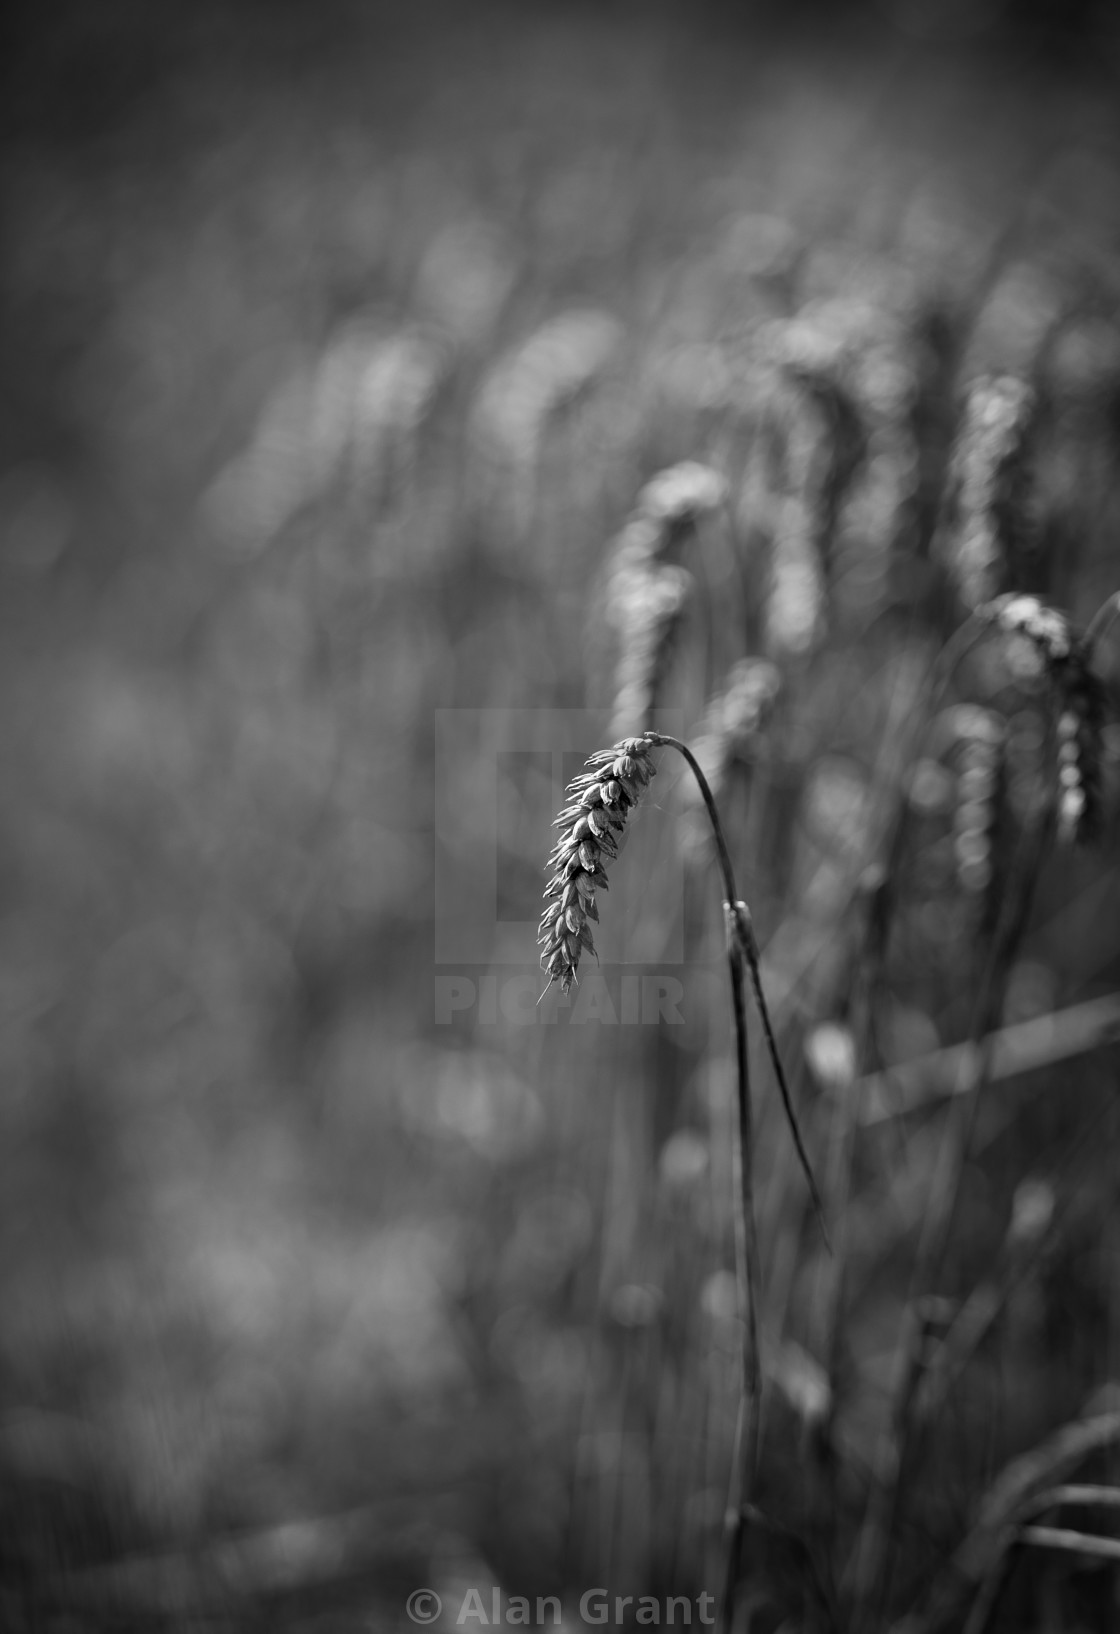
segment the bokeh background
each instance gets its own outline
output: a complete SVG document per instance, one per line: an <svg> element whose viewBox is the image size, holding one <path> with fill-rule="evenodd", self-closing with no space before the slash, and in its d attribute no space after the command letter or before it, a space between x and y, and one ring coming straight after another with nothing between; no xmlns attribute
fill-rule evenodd
<svg viewBox="0 0 1120 1634"><path fill-rule="evenodd" d="M560 785L612 720L613 640L604 615L609 553L643 483L660 468L700 459L727 479L730 500L686 545L699 589L662 702L693 735L734 658L763 650L775 661L784 702L725 792L737 857L811 1149L826 1170L851 1037L844 1031L861 912L857 885L881 835L918 680L960 612L937 574L935 545L960 393L970 375L1013 369L1038 383L1045 410L1024 580L1084 620L1120 584L1120 39L1109 8L883 1L828 7L632 4L26 4L4 25L0 251L0 1622L11 1628L409 1628L403 1602L421 1584L456 1608L466 1588L575 1596L718 1592L739 1347L730 1173L731 1043L720 967L719 889L676 770L666 769L602 906L639 972L682 983L682 1026L530 1025L473 1006L437 1024L436 982L535 967L435 964L436 862L456 879L501 857L494 949L501 929L534 918ZM941 1294L996 1290L899 1534L891 1607L912 1604L966 1529L979 1495L1013 1455L1082 1410L1120 1365L1113 1049L1073 1042L1057 1062L993 1085ZM750 1628L820 1627L809 1577L835 1578L861 1535L942 1113L936 1100L859 1130L837 1355L821 1354L822 1253L761 1055L757 1062L765 1350L769 1360L759 1497L774 1530L751 1571ZM901 948L885 979L876 1033L881 1064L926 1057L961 1040L981 937L952 865L952 756L928 753L907 861ZM763 431L775 338L851 359L859 448L828 581L775 608L774 542L788 497ZM1011 1025L1100 998L1119 987L1115 821L1107 808L1098 848L1049 857L1000 1018ZM1021 1570L1020 1629L1116 1627L1107 1563ZM962 693L1014 722L1027 783L1039 736L1037 687L979 665ZM560 711L528 748L510 710ZM473 710L439 756L436 711Z"/></svg>

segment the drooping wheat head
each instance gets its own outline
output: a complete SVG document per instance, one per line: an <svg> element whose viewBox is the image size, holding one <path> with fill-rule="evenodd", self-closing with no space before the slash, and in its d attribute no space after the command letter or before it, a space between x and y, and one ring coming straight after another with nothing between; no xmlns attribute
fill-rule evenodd
<svg viewBox="0 0 1120 1634"><path fill-rule="evenodd" d="M1058 838L1064 842L1093 840L1098 832L1102 805L1101 771L1102 767L1105 696L1103 685L1078 651L1068 668L1061 687L1062 705L1057 724L1058 750Z"/></svg>
<svg viewBox="0 0 1120 1634"><path fill-rule="evenodd" d="M497 361L484 381L473 409L473 427L485 448L514 463L530 463L535 458L550 417L584 392L605 368L620 340L621 328L617 320L595 308L580 308L556 313Z"/></svg>
<svg viewBox="0 0 1120 1634"><path fill-rule="evenodd" d="M998 597L977 609L977 617L983 623L994 624L1003 634L1023 637L1034 647L1050 671L1068 660L1074 647L1074 635L1069 621L1065 614L1035 596L1009 593Z"/></svg>
<svg viewBox="0 0 1120 1634"><path fill-rule="evenodd" d="M613 614L619 634L611 734L640 731L648 727L673 656L677 636L693 591L693 577L683 567L653 561L632 564L616 575L613 586Z"/></svg>
<svg viewBox="0 0 1120 1634"><path fill-rule="evenodd" d="M727 483L719 473L697 462L686 461L657 473L640 492L634 508L615 545L606 589L605 608L616 652L612 735L640 733L649 728L674 654L677 637L694 589L693 577L685 568L666 560L667 553L707 516L727 501Z"/></svg>
<svg viewBox="0 0 1120 1634"><path fill-rule="evenodd" d="M963 604L973 610L1015 579L1014 565L1029 537L1026 501L1030 444L1038 402L1034 390L1015 375L981 376L970 385L949 473L950 513L940 541L944 564Z"/></svg>
<svg viewBox="0 0 1120 1634"><path fill-rule="evenodd" d="M710 467L696 461L684 461L656 473L640 491L634 513L657 526L664 544L670 543L675 530L695 525L706 515L719 508L728 498L727 480Z"/></svg>
<svg viewBox="0 0 1120 1634"><path fill-rule="evenodd" d="M566 994L574 985L583 951L596 952L589 923L599 919L595 898L598 889L607 889L606 867L619 853L619 845L629 816L656 771L649 737L631 737L591 756L586 763L589 770L576 776L566 788L568 803L553 822L563 832L548 860L550 877L544 894L546 905L540 924L541 966L551 983L558 980Z"/></svg>
<svg viewBox="0 0 1120 1634"><path fill-rule="evenodd" d="M853 396L843 372L811 368L803 365L790 365L786 373L813 413L821 431L821 445L817 457L804 474L814 485L811 497L816 545L825 577L831 581L834 567L833 552L840 506L867 451L867 436L863 412Z"/></svg>
<svg viewBox="0 0 1120 1634"><path fill-rule="evenodd" d="M776 666L766 659L748 658L739 661L733 666L722 689L712 697L706 709L695 751L714 794L718 797L736 760L751 755L771 713L781 687L781 675Z"/></svg>
<svg viewBox="0 0 1120 1634"><path fill-rule="evenodd" d="M1056 704L1058 837L1064 841L1086 841L1095 837L1100 821L1104 722L1106 699L1104 686L1092 667L1092 643L1089 635L1078 638L1065 614L1034 597L1006 595L977 610L981 619L994 623L1001 633L1026 640L1037 654L1054 689Z"/></svg>
<svg viewBox="0 0 1120 1634"><path fill-rule="evenodd" d="M978 908L980 932L988 935L994 928L1002 890L1003 857L1006 841L1007 726L1003 717L996 711L973 704L960 704L945 712L943 723L952 740L951 754L955 763L956 781L952 818L955 879L964 899Z"/></svg>
<svg viewBox="0 0 1120 1634"><path fill-rule="evenodd" d="M769 395L765 430L769 456L772 519L769 582L764 624L766 646L777 656L805 654L819 641L826 619L834 566L834 548L841 509L867 450L865 418L848 385L851 365L865 338L849 332L846 314L821 314L809 322L801 318L780 326L772 336L774 388Z"/></svg>
<svg viewBox="0 0 1120 1634"><path fill-rule="evenodd" d="M764 644L776 657L797 656L809 652L822 630L828 594L820 549L822 496L826 488L829 462L827 427L808 396L787 383L787 393L776 400L776 417L769 434L778 452L771 503L772 527L769 572L764 619Z"/></svg>
<svg viewBox="0 0 1120 1634"><path fill-rule="evenodd" d="M595 308L577 308L558 312L498 357L483 379L469 414L476 475L492 521L512 546L520 539L535 513L541 490L542 460L551 434L567 413L593 390L609 367L622 337L622 325L608 313Z"/></svg>

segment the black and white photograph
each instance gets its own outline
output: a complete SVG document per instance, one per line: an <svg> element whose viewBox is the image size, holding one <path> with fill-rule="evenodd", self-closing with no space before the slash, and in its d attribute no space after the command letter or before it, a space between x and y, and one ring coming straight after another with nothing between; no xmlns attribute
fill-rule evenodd
<svg viewBox="0 0 1120 1634"><path fill-rule="evenodd" d="M473 1634L493 1629L730 1634L1116 1634L1120 1629L1120 6L1081 0L9 0L0 49L0 1634Z"/></svg>

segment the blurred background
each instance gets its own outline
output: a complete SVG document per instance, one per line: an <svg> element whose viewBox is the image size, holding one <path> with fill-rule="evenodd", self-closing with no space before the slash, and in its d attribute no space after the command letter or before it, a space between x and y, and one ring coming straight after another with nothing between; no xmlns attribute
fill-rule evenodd
<svg viewBox="0 0 1120 1634"><path fill-rule="evenodd" d="M676 768L665 764L603 903L605 1000L576 1026L552 993L532 1026L474 998L526 973L560 783L610 737L617 638L605 616L612 549L645 481L675 461L700 460L727 479L729 501L680 545L696 589L659 702L690 738L733 660L765 653L781 697L728 772L724 805L811 1151L828 1182L838 1139L854 1141L842 1290L833 1287L761 1053L755 1065L767 1403L758 1501L774 1524L743 1613L750 1629L816 1628L864 1525L889 1414L892 1368L943 1115L935 1092L911 1111L835 1121L855 1073L933 1056L965 1038L999 849L960 848L961 717L924 748L870 1057L853 1041L851 973L908 713L935 649L963 615L937 559L962 389L985 369L1029 377L1043 404L1025 504L1033 530L1015 584L1051 595L1082 624L1120 583L1120 37L1109 6L901 0L833 7L651 3L50 3L14 7L2 54L0 406L0 1620L5 1628L403 1629L411 1589L535 1595L718 1593L739 1364L731 1209L732 1065L715 875ZM977 1125L942 1288L944 1325L980 1289L983 1314L924 1473L896 1528L895 1612L919 1600L995 1472L1107 1388L1120 1363L1113 1048L1055 1043L1049 1017L1120 989L1110 736L1098 846L1047 856L997 1019L1041 1024L1043 1063L993 1085ZM813 433L831 462L829 570L784 549L802 468L773 428L776 353L839 378L855 441L842 461L835 415ZM1116 1627L1112 1567L1073 1560L1020 1571L1019 1629ZM977 659L955 699L998 714L1026 811L1043 733L1038 677ZM437 964L437 875L467 889L475 860L499 898L466 963ZM679 981L681 1025L617 1025L623 971Z"/></svg>

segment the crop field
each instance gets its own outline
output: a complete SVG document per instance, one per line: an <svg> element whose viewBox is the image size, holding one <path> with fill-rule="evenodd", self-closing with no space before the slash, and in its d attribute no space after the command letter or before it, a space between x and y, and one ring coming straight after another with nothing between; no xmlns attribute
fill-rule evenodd
<svg viewBox="0 0 1120 1634"><path fill-rule="evenodd" d="M1120 34L1108 8L890 0L842 7L589 3L52 2L18 7L0 69L0 1620L14 1634L367 1634L427 1627L720 1625L736 1634L1101 1634L1120 1627L1120 584ZM726 836L722 850L677 739L696 757Z"/></svg>

